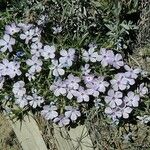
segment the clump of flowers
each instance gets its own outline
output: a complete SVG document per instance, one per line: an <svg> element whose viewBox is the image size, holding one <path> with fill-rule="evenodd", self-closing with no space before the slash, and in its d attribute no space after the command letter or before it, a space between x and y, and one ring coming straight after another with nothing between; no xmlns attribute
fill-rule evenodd
<svg viewBox="0 0 150 150"><path fill-rule="evenodd" d="M136 107L140 106L146 96L148 97L149 91L147 84L143 79L142 69L138 68L132 68L125 62L121 54L113 50L90 45L89 48L80 50L75 47L63 48L59 48L59 45L53 43L45 44L42 38L42 28L39 27L32 24L17 23L13 23L9 25L6 25L4 35L0 41L0 51L1 55L0 60L0 93L5 96L10 96L12 101L21 108L27 111L31 110L40 111L42 116L47 120L50 120L56 123L61 127L77 122L84 116L84 119L87 110L93 107L97 109L102 109L105 114L114 121L122 119L122 118L127 119ZM55 34L61 32L62 28L58 27L58 29L53 28Z"/></svg>

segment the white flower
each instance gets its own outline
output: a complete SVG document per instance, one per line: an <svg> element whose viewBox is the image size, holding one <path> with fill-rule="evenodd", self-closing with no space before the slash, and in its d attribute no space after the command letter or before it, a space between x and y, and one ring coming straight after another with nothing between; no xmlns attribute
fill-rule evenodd
<svg viewBox="0 0 150 150"><path fill-rule="evenodd" d="M129 93L128 91L127 97L126 95L124 99L126 102L128 107L129 106L138 107L140 99L139 95L137 95L133 92L131 91Z"/></svg>
<svg viewBox="0 0 150 150"><path fill-rule="evenodd" d="M121 90L125 90L128 86L128 80L125 78L123 73L119 73L115 75L114 79L110 80L110 82L112 86L115 91Z"/></svg>
<svg viewBox="0 0 150 150"><path fill-rule="evenodd" d="M67 110L65 113L65 117L69 118L73 121L77 120L77 118L81 116L81 114L79 110L74 108L71 106L65 106L65 110Z"/></svg>
<svg viewBox="0 0 150 150"><path fill-rule="evenodd" d="M84 50L82 56L83 59L87 62L91 61L92 62L96 62L97 60L98 54L99 53L95 52L95 48L89 48L89 50L87 51Z"/></svg>
<svg viewBox="0 0 150 150"><path fill-rule="evenodd" d="M53 34L57 34L62 32L62 27L60 26L61 27L58 26L56 27L52 27L53 31Z"/></svg>
<svg viewBox="0 0 150 150"><path fill-rule="evenodd" d="M124 65L123 59L121 54L116 54L113 61L113 65L112 63L113 67L115 67L117 69L118 69Z"/></svg>
<svg viewBox="0 0 150 150"><path fill-rule="evenodd" d="M45 105L43 108L42 112L41 110L41 115L44 116L45 119L47 120L51 120L57 117L58 116L58 112L56 111L57 109L58 108L54 105Z"/></svg>
<svg viewBox="0 0 150 150"><path fill-rule="evenodd" d="M140 96L144 96L144 95L148 94L148 89L145 85L144 87L144 83L140 84L139 88L137 89L137 93L138 92Z"/></svg>
<svg viewBox="0 0 150 150"><path fill-rule="evenodd" d="M95 78L92 82L87 83L86 86L88 89L86 90L90 93L88 94L95 96L93 97L98 97L99 96L99 92L105 93L104 92L106 91L106 87L110 86L109 85L109 83L105 81L104 82L104 77L97 77L99 78Z"/></svg>
<svg viewBox="0 0 150 150"><path fill-rule="evenodd" d="M79 103L84 101L87 102L89 101L89 95L87 90L84 90L84 88L80 86L78 90L79 91L74 91L73 95L74 93L74 96L78 97L77 98L77 102L79 102Z"/></svg>
<svg viewBox="0 0 150 150"><path fill-rule="evenodd" d="M75 49L71 48L70 47L68 51L64 50L64 49L60 51L60 55L63 56L59 58L59 62L62 64L66 65L67 67L70 66L68 67L72 66L72 63L74 59Z"/></svg>
<svg viewBox="0 0 150 150"><path fill-rule="evenodd" d="M123 94L121 92L112 90L111 88L108 92L108 96L105 97L105 103L106 101L107 105L108 103L111 108L116 108L114 107L118 106L122 104L122 100Z"/></svg>
<svg viewBox="0 0 150 150"><path fill-rule="evenodd" d="M34 34L34 30L32 29L28 30L23 32L25 33L21 34L20 35L20 39L25 40L25 44L28 44L31 39L33 38Z"/></svg>
<svg viewBox="0 0 150 150"><path fill-rule="evenodd" d="M13 45L15 45L15 39L10 36L11 35L5 34L3 37L3 39L0 39L0 48L1 46L0 50L1 52L5 52L8 48L9 52L12 52L13 51L12 46Z"/></svg>
<svg viewBox="0 0 150 150"><path fill-rule="evenodd" d="M66 93L66 84L60 79L57 80L57 81L53 83L50 87L50 90L53 91L55 96L65 95Z"/></svg>
<svg viewBox="0 0 150 150"><path fill-rule="evenodd" d="M105 67L109 65L112 65L112 63L114 60L114 55L113 51L109 50L104 49L106 48L101 48L100 51L100 53L97 58L97 61L100 61L102 66Z"/></svg>
<svg viewBox="0 0 150 150"><path fill-rule="evenodd" d="M37 95L37 93L33 93L33 95L29 97L28 96L29 104L29 105L33 107L34 108L36 108L38 106L39 108L44 101L43 97Z"/></svg>
<svg viewBox="0 0 150 150"><path fill-rule="evenodd" d="M75 90L79 88L79 82L82 80L80 78L71 74L69 74L66 80L66 83L68 87Z"/></svg>
<svg viewBox="0 0 150 150"><path fill-rule="evenodd" d="M53 46L45 45L43 50L41 54L44 58L44 59L48 60L47 59L51 58L51 59L55 57L55 53L56 49L54 45Z"/></svg>
<svg viewBox="0 0 150 150"><path fill-rule="evenodd" d="M15 102L17 104L22 108L23 108L28 105L28 100L26 95L22 96L24 97L18 97Z"/></svg>
<svg viewBox="0 0 150 150"><path fill-rule="evenodd" d="M91 83L89 84L93 83L94 79L94 75L87 75L83 77L84 82L85 84L88 84ZM86 85L86 86L87 86L88 85Z"/></svg>
<svg viewBox="0 0 150 150"><path fill-rule="evenodd" d="M49 68L53 71L53 75L57 77L63 75L64 75L65 72L64 69L61 68L63 68L63 64L60 63L59 65L58 60L52 60L52 66Z"/></svg>
<svg viewBox="0 0 150 150"><path fill-rule="evenodd" d="M38 60L38 57L34 55L34 57L33 55L31 59L26 60L26 64L29 66L31 66L30 71L33 72L40 72L42 68L41 67L43 63L42 62L39 58Z"/></svg>
<svg viewBox="0 0 150 150"><path fill-rule="evenodd" d="M59 127L62 127L67 125L71 122L70 121L67 117L61 116L59 116L53 120L55 124L56 123L58 122Z"/></svg>
<svg viewBox="0 0 150 150"><path fill-rule="evenodd" d="M8 75L10 78L14 78L17 74L18 76L21 75L21 71L19 70L20 66L20 62L14 61L10 62L6 59L4 59L3 59L1 64L0 62L0 67L1 75L6 76L4 75Z"/></svg>
<svg viewBox="0 0 150 150"><path fill-rule="evenodd" d="M22 97L24 94L25 96L26 90L24 87L25 85L24 81L19 81L15 83L14 83L12 91L13 91L15 97Z"/></svg>
<svg viewBox="0 0 150 150"><path fill-rule="evenodd" d="M20 30L19 26L18 28L15 23L11 23L13 24L7 25L5 27L5 33L10 35L14 35L14 34L19 32Z"/></svg>
<svg viewBox="0 0 150 150"><path fill-rule="evenodd" d="M86 65L81 67L82 75L88 75L90 73L91 69L89 67L91 66L88 64L84 64Z"/></svg>
<svg viewBox="0 0 150 150"><path fill-rule="evenodd" d="M34 80L35 80L35 72L32 72L32 70L30 68L27 73L25 75L28 79L29 81Z"/></svg>
<svg viewBox="0 0 150 150"><path fill-rule="evenodd" d="M19 22L18 27L21 28L24 32L30 30L31 28L32 26L33 28L33 24L30 24L20 23Z"/></svg>
<svg viewBox="0 0 150 150"><path fill-rule="evenodd" d="M33 43L31 46L31 54L36 56L39 57L40 57L43 50L42 47L43 46L41 42L36 42L38 43Z"/></svg>
<svg viewBox="0 0 150 150"><path fill-rule="evenodd" d="M125 72L125 75L126 77L135 79L139 76L138 75L141 71L141 69L140 68L134 69L131 68L127 65L124 66L124 67L127 72Z"/></svg>

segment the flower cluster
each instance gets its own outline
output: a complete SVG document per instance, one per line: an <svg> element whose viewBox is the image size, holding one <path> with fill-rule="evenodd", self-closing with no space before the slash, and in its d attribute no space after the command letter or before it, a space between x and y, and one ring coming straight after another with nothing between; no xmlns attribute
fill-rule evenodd
<svg viewBox="0 0 150 150"><path fill-rule="evenodd" d="M106 114L115 121L121 118L127 119L134 108L138 107L142 101L144 97L148 95L149 91L146 83L142 81L142 70L139 68L133 68L126 64L121 54L109 49L103 48L99 48L95 45L91 45L86 49L82 49L81 54L78 48L62 48L58 45L53 43L49 44L45 44L42 35L42 28L31 24L18 23L20 24L13 23L9 25L6 25L4 35L2 39L0 39L0 52L2 55L0 58L0 92L6 91L4 92L12 96L16 104L25 110L34 109L41 112L41 115L45 117L46 120L50 120L56 123L61 127L78 121L84 114L85 110L95 106L96 109L103 109ZM61 32L62 28L59 28L54 34ZM7 83L12 86L8 88Z"/></svg>

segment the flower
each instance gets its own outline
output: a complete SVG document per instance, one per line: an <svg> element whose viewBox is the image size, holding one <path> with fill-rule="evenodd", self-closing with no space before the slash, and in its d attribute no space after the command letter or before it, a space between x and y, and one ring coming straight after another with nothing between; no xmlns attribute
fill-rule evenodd
<svg viewBox="0 0 150 150"><path fill-rule="evenodd" d="M99 96L99 92L105 93L104 92L106 91L106 87L110 86L108 85L110 84L106 81L104 81L104 77L102 76L99 77L94 79L93 82L87 83L86 86L88 89L86 90L90 93L88 94L95 96L93 97L98 97Z"/></svg>
<svg viewBox="0 0 150 150"><path fill-rule="evenodd" d="M10 35L14 35L14 34L19 32L20 30L19 26L18 28L15 23L11 23L13 24L7 25L5 27L5 33Z"/></svg>
<svg viewBox="0 0 150 150"><path fill-rule="evenodd" d="M72 63L74 59L75 49L71 48L70 47L68 51L64 50L64 49L60 51L60 55L63 56L59 58L59 62L62 64L66 65L68 67L72 66Z"/></svg>
<svg viewBox="0 0 150 150"><path fill-rule="evenodd" d="M108 51L104 48L101 48L99 53L100 53L97 58L97 61L100 61L102 66L105 67L109 65L109 64L112 65L112 63L114 60L114 55L113 51L109 50Z"/></svg>
<svg viewBox="0 0 150 150"><path fill-rule="evenodd" d="M29 81L34 80L35 80L35 72L32 72L32 70L30 68L27 73L25 75L28 79Z"/></svg>
<svg viewBox="0 0 150 150"><path fill-rule="evenodd" d="M32 29L28 30L23 32L25 33L20 34L20 39L25 40L25 44L28 44L31 39L33 38L34 34L34 30Z"/></svg>
<svg viewBox="0 0 150 150"><path fill-rule="evenodd" d="M116 54L115 56L112 64L114 68L115 67L117 69L118 69L123 66L124 66L124 64L123 59L121 54Z"/></svg>
<svg viewBox="0 0 150 150"><path fill-rule="evenodd" d="M88 64L84 64L86 65L81 67L82 75L88 75L90 73L91 69L89 67L91 66Z"/></svg>
<svg viewBox="0 0 150 150"><path fill-rule="evenodd" d="M148 94L148 89L145 85L144 87L144 83L140 84L139 88L137 89L137 93L138 92L140 96L144 96L144 95Z"/></svg>
<svg viewBox="0 0 150 150"><path fill-rule="evenodd" d="M15 103L19 105L20 108L23 108L28 105L28 100L26 95L21 96L23 97L17 97Z"/></svg>
<svg viewBox="0 0 150 150"><path fill-rule="evenodd" d="M41 110L41 115L44 116L45 119L47 120L51 120L57 117L58 116L58 112L56 111L57 109L58 108L54 105L45 105L43 108L42 112Z"/></svg>
<svg viewBox="0 0 150 150"><path fill-rule="evenodd" d="M126 77L135 79L139 76L138 75L141 71L141 69L137 68L138 69L133 69L131 68L127 65L124 66L124 67L126 71L125 73Z"/></svg>
<svg viewBox="0 0 150 150"><path fill-rule="evenodd" d="M82 56L83 60L85 60L87 62L91 61L92 62L96 62L97 60L98 54L99 53L95 52L95 48L91 47L93 48L89 48L89 50L87 51L84 50Z"/></svg>
<svg viewBox="0 0 150 150"><path fill-rule="evenodd" d="M133 92L131 91L129 93L128 91L127 97L126 95L124 99L126 102L128 107L129 106L138 107L140 99L139 95L137 95Z"/></svg>
<svg viewBox="0 0 150 150"><path fill-rule="evenodd" d="M14 94L14 96L18 98L19 97L24 97L22 96L26 94L26 89L24 88L25 84L25 82L23 81L19 81L15 83L14 83L12 91Z"/></svg>
<svg viewBox="0 0 150 150"><path fill-rule="evenodd" d="M123 94L119 91L115 91L112 89L111 88L108 92L108 96L105 97L105 103L106 101L107 105L108 103L111 108L116 108L114 107L118 106L122 104L122 100Z"/></svg>
<svg viewBox="0 0 150 150"><path fill-rule="evenodd" d="M3 59L1 64L0 62L0 67L1 75L6 76L4 75L8 75L10 78L14 78L16 75L20 76L21 75L21 71L19 70L20 66L20 62L14 61L10 62L6 59Z"/></svg>
<svg viewBox="0 0 150 150"><path fill-rule="evenodd" d="M53 120L55 122L53 123L58 123L59 127L62 127L68 125L70 122L70 120L66 117L62 115L61 115L57 117Z"/></svg>
<svg viewBox="0 0 150 150"><path fill-rule="evenodd" d="M29 97L28 95L29 105L32 106L34 108L36 108L38 106L39 108L44 101L43 97L37 95L37 93L33 93L33 95Z"/></svg>
<svg viewBox="0 0 150 150"><path fill-rule="evenodd" d="M55 96L65 95L66 93L66 86L65 82L64 82L60 79L59 79L53 83L50 87L50 90L53 91Z"/></svg>
<svg viewBox="0 0 150 150"><path fill-rule="evenodd" d="M55 57L55 53L56 49L54 45L50 46L49 45L45 45L43 50L41 54L44 58L44 59L48 60L47 59L51 58L51 59Z"/></svg>
<svg viewBox="0 0 150 150"><path fill-rule="evenodd" d="M52 27L53 30L53 34L57 34L62 32L62 27L60 26L56 26L58 27Z"/></svg>
<svg viewBox="0 0 150 150"><path fill-rule="evenodd" d="M79 91L74 91L74 93L73 93L76 98L77 96L77 102L79 102L79 103L84 101L87 102L89 101L89 96L88 91L84 89L84 88L80 86L78 90Z"/></svg>
<svg viewBox="0 0 150 150"><path fill-rule="evenodd" d="M42 68L41 67L43 63L42 62L38 57L34 55L34 57L33 55L31 59L26 60L26 64L29 66L31 66L30 71L33 72L40 72Z"/></svg>
<svg viewBox="0 0 150 150"><path fill-rule="evenodd" d="M10 36L11 35L5 34L3 37L3 39L0 39L0 48L1 46L0 50L1 52L5 52L8 48L9 52L12 52L13 51L12 46L13 45L15 45L15 39Z"/></svg>
<svg viewBox="0 0 150 150"><path fill-rule="evenodd" d="M66 109L65 116L65 117L69 118L73 121L77 120L77 118L81 116L81 114L79 110L75 108L74 108L71 106L65 106L65 111Z"/></svg>
<svg viewBox="0 0 150 150"><path fill-rule="evenodd" d="M98 109L99 109L100 106L104 106L105 105L101 103L101 99L94 99L94 104L97 110Z"/></svg>
<svg viewBox="0 0 150 150"><path fill-rule="evenodd" d="M39 57L40 57L43 50L42 47L43 46L41 42L36 42L38 43L32 43L31 46L31 54L36 56Z"/></svg>
<svg viewBox="0 0 150 150"><path fill-rule="evenodd" d="M80 78L75 76L71 74L69 74L66 80L66 83L68 87L75 90L79 88L79 82L82 80Z"/></svg>
<svg viewBox="0 0 150 150"><path fill-rule="evenodd" d="M86 84L93 83L94 79L94 75L85 75L87 76L83 76L84 83Z"/></svg>
<svg viewBox="0 0 150 150"><path fill-rule="evenodd" d="M65 72L63 68L62 70L63 66L64 65L60 63L60 65L58 61L58 60L52 60L52 67L51 65L50 70L54 71L53 72L53 75L57 77L60 75L61 76L62 74L63 76Z"/></svg>
<svg viewBox="0 0 150 150"><path fill-rule="evenodd" d="M128 82L127 77L126 79L123 73L119 73L115 75L114 79L110 80L110 82L112 86L115 91L121 90L121 91L126 89L128 86Z"/></svg>

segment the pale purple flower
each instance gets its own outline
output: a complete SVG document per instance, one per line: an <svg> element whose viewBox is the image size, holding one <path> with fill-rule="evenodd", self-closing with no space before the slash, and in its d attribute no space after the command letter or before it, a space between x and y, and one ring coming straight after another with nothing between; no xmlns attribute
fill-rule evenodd
<svg viewBox="0 0 150 150"><path fill-rule="evenodd" d="M13 24L7 25L5 27L5 33L10 35L14 35L14 34L19 32L20 30L19 26L18 28L15 23L11 23Z"/></svg>
<svg viewBox="0 0 150 150"><path fill-rule="evenodd" d="M23 81L19 81L15 83L14 83L12 91L14 95L14 96L18 98L19 97L24 97L22 96L26 94L26 90L24 86L25 86L25 82Z"/></svg>
<svg viewBox="0 0 150 150"><path fill-rule="evenodd" d="M124 64L123 59L121 54L116 54L114 58L113 65L112 63L113 67L116 67L114 68L118 69L123 66L124 66Z"/></svg>
<svg viewBox="0 0 150 150"><path fill-rule="evenodd" d="M66 93L66 86L65 82L64 82L60 79L59 79L53 83L50 87L50 90L53 91L55 96L65 95Z"/></svg>
<svg viewBox="0 0 150 150"><path fill-rule="evenodd" d="M143 82L142 84L140 84L139 88L137 90L138 94L143 97L144 95L148 94L148 89L144 84Z"/></svg>
<svg viewBox="0 0 150 150"><path fill-rule="evenodd" d="M86 84L93 83L94 79L94 75L85 75L87 76L83 76L84 83Z"/></svg>
<svg viewBox="0 0 150 150"><path fill-rule="evenodd" d="M42 112L41 110L41 115L47 120L51 120L57 117L58 116L57 107L54 105L45 105L43 108Z"/></svg>
<svg viewBox="0 0 150 150"><path fill-rule="evenodd" d="M28 79L29 81L34 80L35 80L35 72L32 72L32 70L30 68L27 73L25 75Z"/></svg>
<svg viewBox="0 0 150 150"><path fill-rule="evenodd" d="M69 88L74 89L75 89L75 90L79 88L79 82L82 80L78 77L73 75L74 74L69 74L66 80L66 83Z"/></svg>
<svg viewBox="0 0 150 150"><path fill-rule="evenodd" d="M14 78L16 75L20 76L21 75L21 71L19 70L20 66L20 62L14 61L9 62L7 59L3 59L2 62L1 64L0 62L0 67L1 75L6 76L4 75L8 75L10 78Z"/></svg>
<svg viewBox="0 0 150 150"><path fill-rule="evenodd" d="M79 103L84 101L87 102L89 101L89 96L88 91L84 89L84 88L80 86L77 92L76 90L74 93L74 96L77 97L77 102L79 102Z"/></svg>
<svg viewBox="0 0 150 150"><path fill-rule="evenodd" d="M98 54L99 53L95 52L95 48L89 48L89 50L87 51L84 50L82 56L83 60L85 60L86 62L90 62L88 61L92 62L96 62L97 60Z"/></svg>
<svg viewBox="0 0 150 150"><path fill-rule="evenodd" d="M43 50L42 47L43 46L41 42L39 42L31 44L31 54L36 56L39 57L40 57Z"/></svg>
<svg viewBox="0 0 150 150"><path fill-rule="evenodd" d="M119 91L115 91L111 89L108 91L108 96L105 97L105 102L112 108L116 108L114 107L118 106L122 104L122 100L123 94Z"/></svg>
<svg viewBox="0 0 150 150"><path fill-rule="evenodd" d="M75 96L76 91L73 87L69 87L69 86L70 85L66 84L68 86L66 87L67 93L66 97L71 100L73 97L74 96Z"/></svg>
<svg viewBox="0 0 150 150"><path fill-rule="evenodd" d="M15 45L15 39L10 36L11 35L5 34L3 37L3 39L0 39L0 48L1 46L0 50L1 52L5 52L8 48L9 52L12 52L13 51L12 46Z"/></svg>
<svg viewBox="0 0 150 150"><path fill-rule="evenodd" d="M28 100L26 95L25 95L21 97L17 97L15 101L15 103L19 105L20 108L23 108L28 105Z"/></svg>
<svg viewBox="0 0 150 150"><path fill-rule="evenodd" d="M56 49L54 45L50 46L49 45L45 45L43 50L41 54L44 58L45 60L54 58L55 57L55 53Z"/></svg>
<svg viewBox="0 0 150 150"><path fill-rule="evenodd" d="M131 91L129 92L128 93L126 97L125 95L124 101L126 102L127 106L129 106L138 107L139 105L140 98L139 95L135 94L135 93Z"/></svg>
<svg viewBox="0 0 150 150"><path fill-rule="evenodd" d="M62 127L68 125L70 123L70 119L69 119L66 117L61 115L57 117L53 120L55 122L53 123L58 123L59 127Z"/></svg>
<svg viewBox="0 0 150 150"><path fill-rule="evenodd" d="M50 68L52 71L53 75L57 77L60 76L64 75L65 73L64 69L62 68L64 67L63 64L59 63L58 60L52 60L52 66Z"/></svg>
<svg viewBox="0 0 150 150"><path fill-rule="evenodd" d="M33 93L32 96L28 96L28 98L27 98L29 102L29 105L33 107L34 108L36 108L38 106L39 108L44 101L43 97L37 95L37 93Z"/></svg>
<svg viewBox="0 0 150 150"><path fill-rule="evenodd" d="M90 72L91 71L90 66L89 64L84 64L86 65L81 67L82 75L88 75Z"/></svg>
<svg viewBox="0 0 150 150"><path fill-rule="evenodd" d="M19 22L18 27L21 28L24 32L30 30L33 26L33 24L31 24L20 23Z"/></svg>
<svg viewBox="0 0 150 150"><path fill-rule="evenodd" d="M128 80L125 78L123 73L119 73L115 75L114 79L110 80L110 82L112 86L112 88L116 91L121 90L125 90L128 86Z"/></svg>
<svg viewBox="0 0 150 150"><path fill-rule="evenodd" d="M34 55L34 56L31 57L33 58L26 60L26 63L29 67L30 65L30 71L33 72L40 72L42 68L41 68L43 63L38 57Z"/></svg>
<svg viewBox="0 0 150 150"><path fill-rule="evenodd" d="M25 44L28 44L31 39L33 38L34 34L34 30L32 29L28 30L23 32L25 33L20 34L20 39L25 40Z"/></svg>
<svg viewBox="0 0 150 150"><path fill-rule="evenodd" d="M124 67L126 71L125 73L126 77L135 79L139 76L138 75L141 71L141 69L140 68L134 69L131 68L127 65L124 66Z"/></svg>
<svg viewBox="0 0 150 150"><path fill-rule="evenodd" d="M94 82L87 83L86 86L88 89L86 90L90 93L88 94L95 96L93 97L98 97L99 96L99 92L105 93L104 92L106 91L106 87L110 86L108 85L110 84L106 81L104 81L104 77L101 76L101 77L96 78L92 81Z"/></svg>
<svg viewBox="0 0 150 150"><path fill-rule="evenodd" d="M97 61L100 61L102 66L105 67L109 65L112 65L112 63L114 60L114 55L113 51L109 50L104 49L106 48L101 48L99 53L100 53L97 58Z"/></svg>
<svg viewBox="0 0 150 150"><path fill-rule="evenodd" d="M75 56L75 49L71 48L70 47L68 51L64 50L64 49L60 51L61 58L60 56L59 61L59 62L67 66L68 67L72 66L73 61Z"/></svg>
<svg viewBox="0 0 150 150"><path fill-rule="evenodd" d="M82 116L81 115L80 111L78 109L74 108L71 106L65 106L65 111L66 109L65 116L65 117L70 118L72 121L76 121L78 117Z"/></svg>

